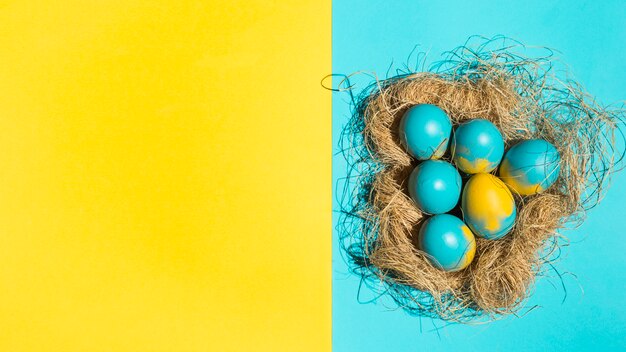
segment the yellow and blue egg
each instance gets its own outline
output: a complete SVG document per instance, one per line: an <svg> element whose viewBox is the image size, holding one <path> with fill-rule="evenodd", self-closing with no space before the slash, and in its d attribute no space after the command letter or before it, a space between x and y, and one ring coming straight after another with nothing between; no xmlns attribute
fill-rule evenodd
<svg viewBox="0 0 626 352"><path fill-rule="evenodd" d="M401 119L399 133L401 142L410 155L419 160L437 159L443 156L448 147L452 126L451 122L447 114L440 108L431 104L419 104L408 109Z"/></svg>
<svg viewBox="0 0 626 352"><path fill-rule="evenodd" d="M472 119L458 126L452 138L451 145L451 152L453 160L457 167L462 171L468 174L485 173L490 172L498 166L504 153L504 143L502 135L496 126L488 120L482 119Z"/></svg>
<svg viewBox="0 0 626 352"><path fill-rule="evenodd" d="M501 179L514 191L521 195L531 195L542 192L552 185L558 179L560 168L560 156L556 148L550 143L541 139L534 139L521 142L513 146L504 156L499 172Z"/></svg>
<svg viewBox="0 0 626 352"><path fill-rule="evenodd" d="M461 202L461 208L465 221L475 235L488 239L498 239L509 233L515 223L516 213L516 206L513 196L507 186L498 178L491 174L483 173L479 173L472 176L467 182L463 190Z"/></svg>
<svg viewBox="0 0 626 352"><path fill-rule="evenodd" d="M418 165L412 172L409 178L408 185L409 194L416 204L419 209L428 214L439 214L447 212L454 208L457 204L461 193L462 186L462 182L460 174L454 166L447 162L439 160L427 160Z"/></svg>
<svg viewBox="0 0 626 352"><path fill-rule="evenodd" d="M474 257L476 248L476 244L474 236L466 224L458 218L449 214L436 215L425 221L420 230L418 240L418 247L428 255L429 260L434 266L447 271L458 271L467 267L472 261Z"/></svg>

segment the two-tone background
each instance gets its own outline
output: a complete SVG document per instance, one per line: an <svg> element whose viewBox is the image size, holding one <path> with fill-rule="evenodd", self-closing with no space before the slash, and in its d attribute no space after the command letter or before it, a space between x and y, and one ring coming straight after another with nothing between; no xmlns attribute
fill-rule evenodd
<svg viewBox="0 0 626 352"><path fill-rule="evenodd" d="M526 316L479 326L450 326L388 310L386 300L363 305L356 299L360 281L349 274L337 248L333 209L338 209L332 189L346 168L337 151L337 136L349 113L346 95L323 90L319 82L325 74L367 71L384 75L392 62L403 62L417 44L433 58L476 34L510 36L526 43L557 48L574 76L605 104L623 101L626 93L626 3L619 0L595 1L337 1L89 0L0 0L0 351L319 351L596 350L626 349L626 278L624 197L626 193L626 172L615 176L603 204L591 211L584 226L567 234L573 240L558 268L566 274L564 291L559 282L540 281L530 302L542 306ZM360 301L374 298L364 289Z"/></svg>

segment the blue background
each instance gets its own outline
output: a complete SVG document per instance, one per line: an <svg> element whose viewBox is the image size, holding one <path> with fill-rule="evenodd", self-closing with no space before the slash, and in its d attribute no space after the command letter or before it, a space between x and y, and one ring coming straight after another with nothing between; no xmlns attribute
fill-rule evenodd
<svg viewBox="0 0 626 352"><path fill-rule="evenodd" d="M433 331L441 323L409 316L401 310L389 310L390 304L384 299L372 304L357 303L358 277L351 276L338 250L337 233L333 240L333 346L335 351L472 351L484 350L523 351L529 350L546 351L626 350L626 232L626 214L624 204L626 193L626 171L614 175L611 186L603 202L589 212L587 220L580 228L564 233L573 241L556 267L562 272L571 272L577 275L577 279L570 275L565 277L567 299L558 279L540 279L528 304L537 304L542 307L521 318L510 317L494 323L476 326L452 325ZM626 1L521 1L513 2L477 1L354 1L336 0L333 4L333 73L349 73L361 70L372 71L384 77L390 62L405 62L410 51L419 43L421 50L429 51L431 60L437 59L440 53L464 43L470 35L479 34L486 36L502 34L532 45L548 46L559 50L561 59L567 63L573 76L604 104L623 102L626 92ZM333 93L333 138L336 152L339 132L350 114L346 93ZM333 181L345 174L345 161L336 153L333 158ZM372 293L366 290L360 298L371 299Z"/></svg>

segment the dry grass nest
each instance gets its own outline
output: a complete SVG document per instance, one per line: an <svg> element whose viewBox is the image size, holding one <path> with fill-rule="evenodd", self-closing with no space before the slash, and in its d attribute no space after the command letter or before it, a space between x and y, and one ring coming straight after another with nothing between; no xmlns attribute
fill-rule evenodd
<svg viewBox="0 0 626 352"><path fill-rule="evenodd" d="M466 44L448 53L428 70L404 72L386 80L377 80L355 97L347 77L340 82L340 89L350 92L353 100L353 115L342 132L341 149L348 163L348 174L339 190L341 213L338 229L344 254L353 270L372 288L393 298L397 305L413 314L469 323L479 318L493 319L519 311L532 288L536 277L546 272L558 255L560 246L567 242L559 230L580 224L587 210L599 202L610 175L623 154L615 147L624 114L624 108L599 106L575 81L558 78L552 52L544 48L545 55L532 58L519 54L528 50L520 44L509 45L505 38L481 40L479 45ZM428 218L414 204L407 193L406 180L417 163L399 144L398 123L407 108L420 103L435 104L447 112L455 125L473 118L488 119L499 127L508 147L520 140L542 138L556 146L562 158L558 182L541 194L525 197L514 195L519 212L513 230L501 240L477 239L476 257L469 267L459 272L444 272L432 266L424 253L417 248L416 239L421 223Z"/></svg>

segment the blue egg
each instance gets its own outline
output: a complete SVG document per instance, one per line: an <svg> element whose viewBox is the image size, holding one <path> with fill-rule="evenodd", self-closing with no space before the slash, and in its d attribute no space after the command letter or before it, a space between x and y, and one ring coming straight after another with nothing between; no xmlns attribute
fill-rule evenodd
<svg viewBox="0 0 626 352"><path fill-rule="evenodd" d="M499 173L502 180L514 191L522 195L530 195L542 192L552 185L558 179L560 168L560 156L556 148L550 143L541 139L534 139L521 142L513 146L505 155L500 168Z"/></svg>
<svg viewBox="0 0 626 352"><path fill-rule="evenodd" d="M413 170L409 178L408 185L409 193L419 209L426 213L433 214L439 214L447 212L454 208L458 202L462 187L462 182L460 174L454 166L447 162L438 160L429 160L421 163Z"/></svg>
<svg viewBox="0 0 626 352"><path fill-rule="evenodd" d="M475 239L473 234L466 224L458 218L449 214L436 215L424 222L419 232L418 243L419 248L427 254L429 261L436 267L448 271L458 271L467 267L472 261L475 255L476 245Z"/></svg>
<svg viewBox="0 0 626 352"><path fill-rule="evenodd" d="M501 161L504 151L504 143L502 135L496 126L488 120L480 119L472 119L458 126L452 138L451 147L452 158L457 167L467 174L486 173L490 172L496 168Z"/></svg>
<svg viewBox="0 0 626 352"><path fill-rule="evenodd" d="M447 114L440 108L434 105L428 104L421 104L409 108L403 116L400 123L400 141L409 153L418 160L437 159L441 157L447 149L452 128L450 120Z"/></svg>

